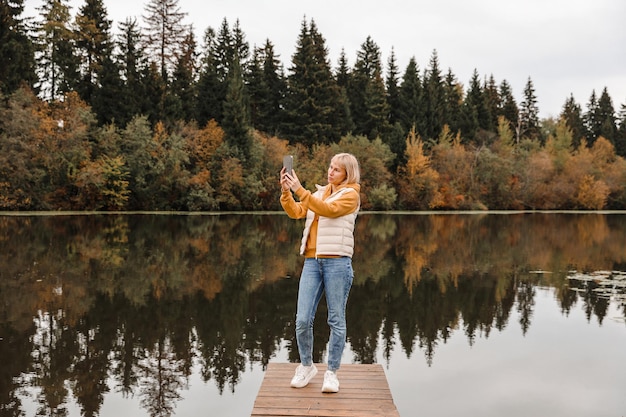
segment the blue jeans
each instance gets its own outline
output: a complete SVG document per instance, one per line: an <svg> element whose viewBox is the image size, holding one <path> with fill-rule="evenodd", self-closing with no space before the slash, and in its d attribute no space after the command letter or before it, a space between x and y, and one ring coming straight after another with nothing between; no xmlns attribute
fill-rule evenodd
<svg viewBox="0 0 626 417"><path fill-rule="evenodd" d="M348 297L354 276L351 257L342 257L338 258L305 258L299 285L296 320L296 335L301 363L306 366L312 365L313 335L313 327L316 311L323 292L325 293L328 310L328 324L330 328L330 335L328 353L328 369L334 371L339 369L342 355L346 340L346 322L345 313Z"/></svg>

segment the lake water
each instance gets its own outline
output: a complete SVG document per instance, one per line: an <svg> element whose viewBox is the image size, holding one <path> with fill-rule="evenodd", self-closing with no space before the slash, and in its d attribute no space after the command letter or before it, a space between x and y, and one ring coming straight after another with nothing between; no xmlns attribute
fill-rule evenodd
<svg viewBox="0 0 626 417"><path fill-rule="evenodd" d="M301 258L297 253L303 224L278 213L198 214L133 214L0 215L0 414L10 416L249 416L268 362L297 362L293 322ZM626 411L626 213L362 213L357 220L354 283L348 304L348 341L343 363L381 363L384 368L396 406L402 416L479 416L622 417ZM325 362L328 332L323 304L316 317L314 361Z"/></svg>

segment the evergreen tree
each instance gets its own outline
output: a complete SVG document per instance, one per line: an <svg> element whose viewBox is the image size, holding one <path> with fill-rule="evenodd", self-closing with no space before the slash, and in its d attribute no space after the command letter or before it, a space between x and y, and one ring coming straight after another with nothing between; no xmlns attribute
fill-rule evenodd
<svg viewBox="0 0 626 417"><path fill-rule="evenodd" d="M218 75L218 69L216 56L217 42L215 31L210 27L205 31L204 42L204 50L202 54L199 76L196 88L197 92L195 105L196 111L196 119L200 126L205 126L208 121L213 119L219 122L222 118L222 104L224 95L223 84Z"/></svg>
<svg viewBox="0 0 626 417"><path fill-rule="evenodd" d="M249 160L251 155L252 139L248 105L249 101L247 95L243 78L238 58L235 58L228 75L228 86L226 98L224 104L224 116L222 125L225 135L225 141L233 148L239 151L242 161Z"/></svg>
<svg viewBox="0 0 626 417"><path fill-rule="evenodd" d="M56 100L64 94L74 89L78 79L78 62L74 53L73 34L69 26L70 22L70 14L67 0L45 0L44 4L38 9L41 13L42 21L38 29L37 44L38 52L36 56L40 82L40 88L45 97L51 100Z"/></svg>
<svg viewBox="0 0 626 417"><path fill-rule="evenodd" d="M469 88L466 94L463 106L463 118L461 126L463 137L469 140L474 140L478 130L481 126L480 121L484 119L486 112L483 108L485 105L485 101L483 97L483 92L478 73L479 72L475 69L470 80Z"/></svg>
<svg viewBox="0 0 626 417"><path fill-rule="evenodd" d="M387 75L385 85L387 94L386 98L389 105L389 116L388 120L390 124L394 124L400 120L401 107L400 102L401 104L399 85L399 70L396 61L395 52L393 48L388 61Z"/></svg>
<svg viewBox="0 0 626 417"><path fill-rule="evenodd" d="M539 117L539 110L537 105L537 101L533 84L531 78L529 77L524 89L523 96L524 98L520 105L519 123L520 127L520 136L533 140L540 140Z"/></svg>
<svg viewBox="0 0 626 417"><path fill-rule="evenodd" d="M196 49L196 43L194 33L191 27L184 41L182 50L177 62L173 75L168 94L170 98L171 105L168 112L169 119L173 122L181 120L189 121L195 119L195 110L194 105L196 101L195 84L197 54Z"/></svg>
<svg viewBox="0 0 626 417"><path fill-rule="evenodd" d="M598 101L597 114L593 117L598 120L598 123L600 128L596 137L601 136L610 141L615 146L615 134L617 130L615 111L611 98L606 87L605 87L602 92Z"/></svg>
<svg viewBox="0 0 626 417"><path fill-rule="evenodd" d="M447 74L446 74L444 86L444 99L446 112L445 117L445 123L448 125L451 132L457 132L461 129L462 121L463 89L462 85L458 82L451 69L449 69Z"/></svg>
<svg viewBox="0 0 626 417"><path fill-rule="evenodd" d="M93 93L91 97L91 105L99 124L117 123L122 127L128 122L130 108L128 104L124 102L124 97L130 97L121 77L119 65L113 60L111 56L106 56L101 63L101 67L98 75L99 83L98 87Z"/></svg>
<svg viewBox="0 0 626 417"><path fill-rule="evenodd" d="M599 117L598 101L597 96L595 91L593 89L587 105L587 112L583 116L586 132L586 137L588 146L591 146L596 140L600 133L602 122Z"/></svg>
<svg viewBox="0 0 626 417"><path fill-rule="evenodd" d="M74 33L76 49L76 53L80 60L80 77L76 86L76 90L84 101L91 105L94 91L101 87L99 77L103 75L103 61L111 56L113 49L110 32L111 21L107 19L107 12L102 0L86 0L76 17L76 29Z"/></svg>
<svg viewBox="0 0 626 417"><path fill-rule="evenodd" d="M420 132L422 136L428 139L433 139L439 136L445 122L445 94L442 76L439 67L438 54L434 50L431 56L430 65L424 76L424 94L425 126L424 130Z"/></svg>
<svg viewBox="0 0 626 417"><path fill-rule="evenodd" d="M25 22L20 16L24 10L24 0L5 0L0 3L0 93L8 95L15 91L23 81L29 87L33 88L36 82L35 64L34 55L34 47L32 41L28 35Z"/></svg>
<svg viewBox="0 0 626 417"><path fill-rule="evenodd" d="M389 113L389 106L386 100L386 93L382 73L381 55L379 48L369 35L358 52L348 91L351 107L351 114L355 124L355 134L364 135L371 139L384 135L389 129L388 117Z"/></svg>
<svg viewBox="0 0 626 417"><path fill-rule="evenodd" d="M215 63L218 80L225 85L228 74L229 68L235 57L235 49L233 36L226 18L223 19L223 20L216 38L215 46L211 52L212 52ZM226 88L224 86L224 93L222 97L225 96L225 92Z"/></svg>
<svg viewBox="0 0 626 417"><path fill-rule="evenodd" d="M347 89L350 79L351 74L350 73L350 69L348 64L348 60L345 53L345 51L342 47L338 61L338 65L335 78L336 78L337 85L341 88Z"/></svg>
<svg viewBox="0 0 626 417"><path fill-rule="evenodd" d="M497 84L493 75L491 75L486 81L483 88L485 104L487 111L488 118L485 121L484 129L490 132L494 132L497 130L498 122L499 110L502 101Z"/></svg>
<svg viewBox="0 0 626 417"><path fill-rule="evenodd" d="M263 52L261 48L254 47L251 61L249 62L245 76L247 89L250 99L250 123L255 129L266 132L266 130L260 127L263 122L260 113L269 89L265 83L263 77Z"/></svg>
<svg viewBox="0 0 626 417"><path fill-rule="evenodd" d="M301 143L310 146L316 143L328 143L338 141L340 137L339 122L342 118L341 113L340 91L332 74L323 37L319 34L313 21L309 24L303 20L288 78L288 92L285 103L285 110L286 120L284 124L284 134L293 143Z"/></svg>
<svg viewBox="0 0 626 417"><path fill-rule="evenodd" d="M141 115L146 115L152 126L156 125L160 121L166 120L166 112L165 112L167 85L156 62L150 62L142 71L141 79L142 83L141 91L144 94L142 102Z"/></svg>
<svg viewBox="0 0 626 417"><path fill-rule="evenodd" d="M342 48L338 62L338 66L336 72L335 77L337 85L340 91L340 99L341 113L344 119L340 121L340 133L342 137L354 131L355 127L352 117L350 108L351 108L350 100L348 96L348 91L351 74L344 48Z"/></svg>
<svg viewBox="0 0 626 417"><path fill-rule="evenodd" d="M149 0L145 7L146 14L144 19L147 26L144 33L144 39L146 48L145 52L157 65L163 79L166 83L176 64L179 56L183 48L183 43L189 30L182 22L186 15L186 13L181 12L178 4L178 0Z"/></svg>
<svg viewBox="0 0 626 417"><path fill-rule="evenodd" d="M498 108L496 113L498 117L503 116L509 122L511 130L515 130L518 123L519 115L519 110L515 98L514 99L512 88L506 80L504 80L500 83L499 90L499 97L500 99ZM497 122L496 126L498 126Z"/></svg>
<svg viewBox="0 0 626 417"><path fill-rule="evenodd" d="M586 135L584 122L581 107L571 94L564 104L560 115L560 119L564 119L568 127L572 133L572 141L574 149L578 148L582 140Z"/></svg>
<svg viewBox="0 0 626 417"><path fill-rule="evenodd" d="M400 106L399 119L405 131L408 132L413 126L419 135L425 129L425 125L423 107L423 91L417 63L414 56L409 61L403 75L399 93L400 97Z"/></svg>
<svg viewBox="0 0 626 417"><path fill-rule="evenodd" d="M249 45L245 38L245 35L240 26L239 20L237 19L233 27L232 33L233 49L233 59L236 57L239 63L241 69L243 74L245 72L245 68L249 59L250 51Z"/></svg>
<svg viewBox="0 0 626 417"><path fill-rule="evenodd" d="M254 127L259 130L271 134L277 134L283 117L283 104L286 93L286 82L278 58L274 52L274 47L268 38L263 48L255 49L254 55L248 69L248 90L250 94L250 100L251 122Z"/></svg>
<svg viewBox="0 0 626 417"><path fill-rule="evenodd" d="M144 52L141 43L141 34L136 19L127 18L125 22L119 23L120 32L117 43L119 52L116 58L116 62L118 63L123 84L123 88L119 96L117 105L119 114L115 124L122 128L135 116L142 114L146 107L146 102L147 98L145 94L143 77L145 74L146 65Z"/></svg>

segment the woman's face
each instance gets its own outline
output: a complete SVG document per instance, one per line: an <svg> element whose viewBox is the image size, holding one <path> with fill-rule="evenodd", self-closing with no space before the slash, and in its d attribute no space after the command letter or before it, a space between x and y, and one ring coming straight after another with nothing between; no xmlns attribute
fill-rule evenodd
<svg viewBox="0 0 626 417"><path fill-rule="evenodd" d="M328 183L336 186L341 184L345 180L347 175L345 168L339 165L336 160L331 160L330 166L329 166L327 175Z"/></svg>

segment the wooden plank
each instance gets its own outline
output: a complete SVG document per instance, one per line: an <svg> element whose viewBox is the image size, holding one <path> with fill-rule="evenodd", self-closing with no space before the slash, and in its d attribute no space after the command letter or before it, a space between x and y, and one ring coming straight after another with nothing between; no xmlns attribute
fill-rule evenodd
<svg viewBox="0 0 626 417"><path fill-rule="evenodd" d="M321 388L323 381L323 375L327 368L325 364L316 364L318 373L308 386L300 389L291 388L289 384L298 364L286 363L270 363L267 368L264 379L258 393L251 416L256 417L299 417L303 416L332 417L399 417L382 366L378 364L365 365L355 364L342 365L338 373L340 384L340 393L322 393Z"/></svg>

